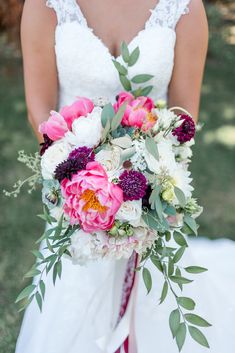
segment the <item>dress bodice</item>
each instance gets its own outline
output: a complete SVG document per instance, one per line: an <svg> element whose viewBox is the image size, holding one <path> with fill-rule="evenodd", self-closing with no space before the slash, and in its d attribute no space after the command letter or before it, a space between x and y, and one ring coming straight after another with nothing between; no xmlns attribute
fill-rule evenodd
<svg viewBox="0 0 235 353"><path fill-rule="evenodd" d="M85 18L76 0L48 0L47 5L55 10L57 17L57 23L55 35L55 46L60 92L60 96L59 105L61 106L72 103L77 96L86 96L92 99L97 97L104 96L113 101L114 98L122 89L117 71L112 61L113 57L110 52L101 39L96 36L93 30L89 27ZM143 28L131 41L128 45L130 51L139 45L140 51L140 57L138 61L134 66L129 68L129 72L131 77L135 75L144 73L153 75L154 77L148 84L155 86L150 95L154 99L167 99L168 86L171 78L174 64L174 50L176 39L176 34L175 29L178 21L182 15L188 12L188 5L191 0L158 0L155 8L150 11L150 16ZM122 63L121 55L116 59Z"/></svg>

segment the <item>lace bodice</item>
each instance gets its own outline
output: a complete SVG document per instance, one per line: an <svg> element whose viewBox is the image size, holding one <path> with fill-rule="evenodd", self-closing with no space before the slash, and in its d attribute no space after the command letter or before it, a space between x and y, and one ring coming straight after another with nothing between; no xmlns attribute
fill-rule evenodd
<svg viewBox="0 0 235 353"><path fill-rule="evenodd" d="M101 39L96 36L92 28L89 27L85 18L76 0L49 0L45 3L56 11L57 19L57 24L55 36L55 50L56 54L60 94L59 107L71 103L78 96L86 96L92 98L100 96L105 96L112 101L114 98L122 89L117 72L112 61L113 57L107 47ZM150 14L149 18L144 25L142 30L138 32L128 45L129 49L132 50L138 45L140 49L140 57L136 65L129 68L130 76L136 75L140 73L148 73L155 77L147 84L152 84L154 88L150 95L155 99L167 99L168 86L171 78L174 64L174 50L176 38L176 34L175 30L177 23L182 15L187 13L190 0L159 0L154 9L150 10ZM122 63L121 55L116 59Z"/></svg>

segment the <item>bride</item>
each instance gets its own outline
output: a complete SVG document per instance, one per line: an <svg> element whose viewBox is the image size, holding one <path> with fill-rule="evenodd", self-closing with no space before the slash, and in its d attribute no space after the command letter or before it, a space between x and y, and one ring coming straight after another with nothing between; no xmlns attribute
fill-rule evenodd
<svg viewBox="0 0 235 353"><path fill-rule="evenodd" d="M130 51L139 46L141 55L139 61L130 71L134 75L145 72L154 75L152 82L154 89L151 95L154 100L167 98L169 106L184 106L197 120L201 85L207 48L208 34L207 23L204 8L201 0L97 0L26 0L22 21L22 42L24 62L25 83L29 120L40 143L42 138L38 131L38 125L47 118L50 110L72 103L78 95L93 98L103 95L111 100L121 89L117 72L111 59L121 60L119 48L122 41L127 41ZM102 261L83 266L72 266L69 260L64 259L62 279L53 287L51 278L47 278L47 291L42 314L35 303L31 303L25 314L15 353L110 353L123 352L119 348L128 336L130 336L129 353L177 353L177 348L168 328L168 317L173 305L170 298L162 307L157 305L162 285L160 275L153 269L156 286L147 297L142 281L136 284L135 302L128 320L123 320L120 330L116 332L111 329L119 308L122 286L126 265L125 261ZM207 332L212 353L235 353L235 343L232 323L235 315L235 270L233 264L235 253L234 243L224 240L212 241L200 239L190 240L191 246L184 260L186 264L200 264L209 268L209 272L200 276L188 290L198 303L198 312L214 324ZM198 353L203 352L203 348L188 338L182 352Z"/></svg>

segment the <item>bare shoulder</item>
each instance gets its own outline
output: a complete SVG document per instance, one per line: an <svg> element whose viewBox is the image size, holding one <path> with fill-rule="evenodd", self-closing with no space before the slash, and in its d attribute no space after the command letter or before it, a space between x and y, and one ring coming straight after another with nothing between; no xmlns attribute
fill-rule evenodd
<svg viewBox="0 0 235 353"><path fill-rule="evenodd" d="M22 35L32 35L37 33L41 36L52 33L56 25L56 16L54 11L46 6L46 0L25 0L22 18L21 28L22 30ZM44 40L46 39L44 36Z"/></svg>
<svg viewBox="0 0 235 353"><path fill-rule="evenodd" d="M191 0L189 3L189 13L186 15L182 16L178 23L176 30L177 30L177 33L186 37L195 36L204 36L206 40L208 33L208 25L207 18L204 5L202 0Z"/></svg>

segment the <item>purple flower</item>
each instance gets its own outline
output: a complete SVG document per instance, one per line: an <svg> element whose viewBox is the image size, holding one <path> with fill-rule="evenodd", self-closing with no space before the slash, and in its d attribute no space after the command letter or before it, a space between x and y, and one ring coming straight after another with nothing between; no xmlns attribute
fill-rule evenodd
<svg viewBox="0 0 235 353"><path fill-rule="evenodd" d="M44 142L40 144L41 147L40 152L40 156L41 156L45 153L46 149L52 145L53 141L54 140L52 140L45 134L43 134Z"/></svg>
<svg viewBox="0 0 235 353"><path fill-rule="evenodd" d="M61 163L56 167L55 174L55 179L56 179L60 182L64 179L66 178L70 180L71 180L72 176L73 175L77 173L77 172L86 168L87 163L91 162L95 160L95 155L93 151L93 149L85 147L81 147L72 151L69 155L68 159Z"/></svg>
<svg viewBox="0 0 235 353"><path fill-rule="evenodd" d="M133 170L129 171L125 170L120 176L119 181L119 186L123 191L124 202L125 201L129 201L138 200L144 197L147 187L147 181L145 177L142 173Z"/></svg>
<svg viewBox="0 0 235 353"><path fill-rule="evenodd" d="M196 130L194 121L193 120L190 116L186 115L181 115L179 119L184 120L182 124L177 128L173 130L172 134L177 137L178 140L181 144L191 140L195 135Z"/></svg>

